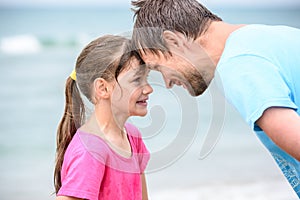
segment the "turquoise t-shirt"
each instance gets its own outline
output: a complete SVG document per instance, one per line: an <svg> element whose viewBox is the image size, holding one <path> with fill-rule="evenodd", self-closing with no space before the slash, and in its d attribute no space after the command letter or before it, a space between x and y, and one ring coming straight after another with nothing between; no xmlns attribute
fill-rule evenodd
<svg viewBox="0 0 300 200"><path fill-rule="evenodd" d="M234 105L241 115L256 133L259 138L270 152L285 176L299 197L300 197L300 162L295 159L286 153L273 143L269 138L255 123L261 116L266 109L270 107L285 107L293 109L300 115L300 75L300 30L294 28L283 26L251 25L247 25L237 30L231 34L226 43L224 51L218 64L215 76L218 84L222 84L222 89L227 100Z"/></svg>

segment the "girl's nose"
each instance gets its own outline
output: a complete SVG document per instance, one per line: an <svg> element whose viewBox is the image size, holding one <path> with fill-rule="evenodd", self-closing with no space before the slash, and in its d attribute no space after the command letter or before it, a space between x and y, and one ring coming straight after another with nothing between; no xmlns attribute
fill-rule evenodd
<svg viewBox="0 0 300 200"><path fill-rule="evenodd" d="M149 94L153 92L153 88L151 87L149 83L146 83L148 84L144 86L143 90L143 94Z"/></svg>

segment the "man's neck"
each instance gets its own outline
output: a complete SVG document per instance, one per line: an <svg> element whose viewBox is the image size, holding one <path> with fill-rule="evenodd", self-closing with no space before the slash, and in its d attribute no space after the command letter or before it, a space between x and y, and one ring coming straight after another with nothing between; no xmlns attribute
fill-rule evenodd
<svg viewBox="0 0 300 200"><path fill-rule="evenodd" d="M217 21L219 22L212 22L205 34L202 36L200 36L200 43L209 55L211 58L216 67L218 63L224 50L226 43L227 40L231 33L232 33L236 30L246 25L242 24L236 25L226 23L221 21Z"/></svg>

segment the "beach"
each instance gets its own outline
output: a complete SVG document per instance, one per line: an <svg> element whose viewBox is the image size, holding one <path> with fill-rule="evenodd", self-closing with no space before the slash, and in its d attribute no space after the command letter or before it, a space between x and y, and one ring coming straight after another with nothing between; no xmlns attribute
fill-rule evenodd
<svg viewBox="0 0 300 200"><path fill-rule="evenodd" d="M0 107L1 111L0 158L0 199L6 200L55 199L53 181L53 174L55 158L56 129L62 115L64 106L64 82L73 69L76 58L82 47L98 35L126 33L132 28L132 12L127 8L41 9L37 8L17 9L2 9L0 13L0 22L2 26L0 33ZM148 149L153 155L145 172L147 180L150 199L157 200L203 200L230 200L291 200L298 199L281 172L268 152L233 107L229 104L211 87L202 97L192 98L182 88L176 87L171 90L165 89L161 78L157 73L152 73L149 78L154 90L149 101L149 114L144 118L134 118L129 121L135 124L141 131ZM300 10L262 10L236 9L223 10L217 7L215 11L226 20L233 23L258 23L288 25L300 28ZM204 143L208 133L213 136L213 140Z"/></svg>

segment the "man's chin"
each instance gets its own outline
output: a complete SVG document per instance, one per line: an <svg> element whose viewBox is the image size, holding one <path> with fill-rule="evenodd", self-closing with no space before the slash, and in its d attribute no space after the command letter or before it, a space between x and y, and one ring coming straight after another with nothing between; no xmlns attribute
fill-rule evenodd
<svg viewBox="0 0 300 200"><path fill-rule="evenodd" d="M194 97L200 96L202 94L193 93L195 92L188 91L191 96Z"/></svg>
<svg viewBox="0 0 300 200"><path fill-rule="evenodd" d="M200 96L201 95L206 91L207 87L206 88L198 89L200 88L195 89L191 88L187 89L190 95L194 97Z"/></svg>

